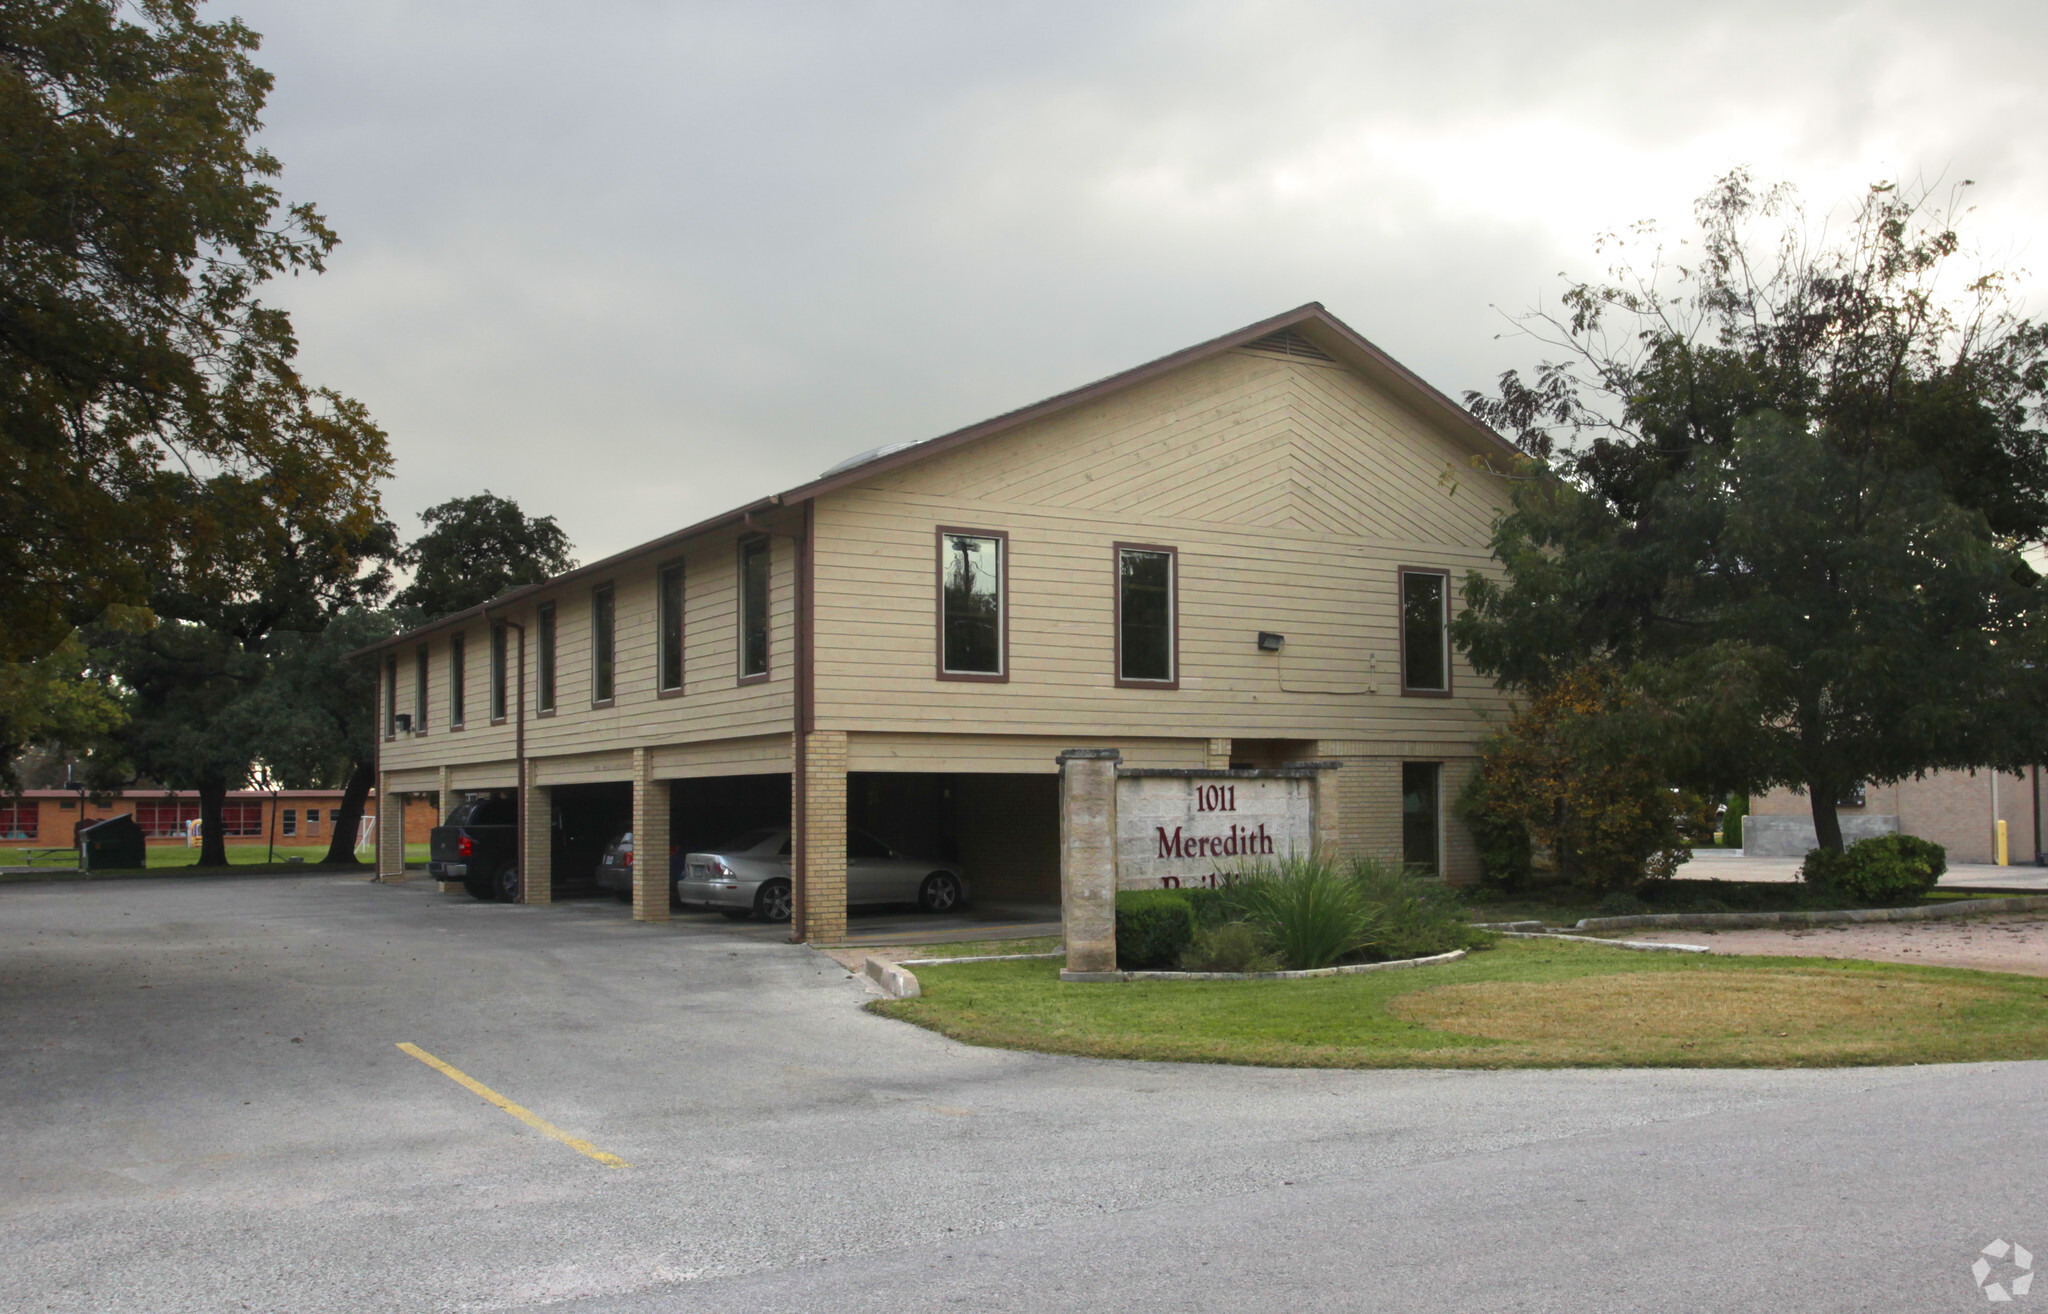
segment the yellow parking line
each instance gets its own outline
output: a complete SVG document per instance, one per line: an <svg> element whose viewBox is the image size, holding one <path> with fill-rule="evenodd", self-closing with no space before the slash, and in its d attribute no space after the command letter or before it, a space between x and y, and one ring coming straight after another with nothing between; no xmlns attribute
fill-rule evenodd
<svg viewBox="0 0 2048 1314"><path fill-rule="evenodd" d="M609 1167L631 1167L626 1161L565 1132L412 1043L400 1042L397 1047L542 1133Z"/></svg>

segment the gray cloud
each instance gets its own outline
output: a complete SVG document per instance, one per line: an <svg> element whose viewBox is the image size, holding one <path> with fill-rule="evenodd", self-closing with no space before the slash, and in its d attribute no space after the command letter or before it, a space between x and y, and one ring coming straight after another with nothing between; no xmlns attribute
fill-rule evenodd
<svg viewBox="0 0 2048 1314"><path fill-rule="evenodd" d="M261 61L279 75L265 140L285 161L287 193L316 200L345 238L328 274L277 289L301 330L308 374L363 399L391 433L400 468L388 496L395 515L486 486L560 518L587 559L807 477L854 450L950 429L1314 298L1450 392L1533 356L1529 343L1497 340L1499 316L1551 291L1558 271L1591 272L1590 236L1647 215L1682 221L1692 196L1732 164L1795 181L1819 208L1899 172L1979 179L1977 230L2023 262L2048 226L2041 67L2048 21L2038 7L1722 5L1692 12L1635 5L1079 4L701 4L245 0L232 8L266 36Z"/></svg>

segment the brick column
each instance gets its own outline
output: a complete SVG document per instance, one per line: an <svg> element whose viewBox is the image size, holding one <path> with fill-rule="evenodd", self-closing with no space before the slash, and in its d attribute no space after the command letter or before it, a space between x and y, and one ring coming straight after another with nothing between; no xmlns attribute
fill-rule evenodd
<svg viewBox="0 0 2048 1314"><path fill-rule="evenodd" d="M1465 820L1457 811L1456 801L1480 766L1478 758L1455 758L1446 760L1441 767L1442 852L1440 856L1441 873L1446 882L1457 887L1476 884L1483 874L1477 843Z"/></svg>
<svg viewBox="0 0 2048 1314"><path fill-rule="evenodd" d="M534 772L533 763L527 763L527 778L522 805L522 823L525 841L524 865L521 871L523 904L552 903L551 864L552 813L550 788L530 784Z"/></svg>
<svg viewBox="0 0 2048 1314"><path fill-rule="evenodd" d="M847 737L843 731L812 731L805 738L805 778L799 783L804 792L803 871L796 878L803 882L801 901L805 938L812 943L840 943L846 936Z"/></svg>
<svg viewBox="0 0 2048 1314"><path fill-rule="evenodd" d="M670 919L670 787L668 781L652 779L652 753L643 747L634 753L633 812L634 861L632 894L633 918L638 921L661 921Z"/></svg>
<svg viewBox="0 0 2048 1314"><path fill-rule="evenodd" d="M388 773L379 779L375 845L377 880L394 883L406 880L404 862L404 824L405 798L390 789L390 777Z"/></svg>
<svg viewBox="0 0 2048 1314"><path fill-rule="evenodd" d="M1343 851L1344 839L1339 778L1342 769L1335 764L1318 769L1312 788L1313 829L1315 850L1327 858L1336 859Z"/></svg>
<svg viewBox="0 0 2048 1314"><path fill-rule="evenodd" d="M1210 738L1207 743L1205 766L1210 769L1228 769L1230 766L1234 740L1227 738Z"/></svg>
<svg viewBox="0 0 2048 1314"><path fill-rule="evenodd" d="M1060 800L1062 909L1066 959L1062 980L1089 980L1117 970L1115 935L1115 902L1117 873L1116 769L1122 755L1115 749L1075 749L1059 754L1061 773Z"/></svg>

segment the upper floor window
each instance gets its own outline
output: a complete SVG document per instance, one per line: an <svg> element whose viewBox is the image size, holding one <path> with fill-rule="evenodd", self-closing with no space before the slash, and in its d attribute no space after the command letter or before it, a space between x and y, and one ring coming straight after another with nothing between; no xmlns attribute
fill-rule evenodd
<svg viewBox="0 0 2048 1314"><path fill-rule="evenodd" d="M1001 679L1007 675L1005 630L1006 536L1000 532L941 529L938 533L940 613L940 678Z"/></svg>
<svg viewBox="0 0 2048 1314"><path fill-rule="evenodd" d="M416 650L413 722L413 733L424 734L428 728L429 679L430 673L430 648L423 643Z"/></svg>
<svg viewBox="0 0 2048 1314"><path fill-rule="evenodd" d="M742 679L765 678L769 671L769 617L770 541L764 537L742 541L740 548L739 584L740 600L740 675Z"/></svg>
<svg viewBox="0 0 2048 1314"><path fill-rule="evenodd" d="M537 690L537 712L551 713L556 709L557 639L556 607L552 602L540 606L537 611L537 641L536 664Z"/></svg>
<svg viewBox="0 0 2048 1314"><path fill-rule="evenodd" d="M1177 688L1177 551L1171 547L1117 544L1116 548L1118 596L1116 618L1117 684Z"/></svg>
<svg viewBox="0 0 2048 1314"><path fill-rule="evenodd" d="M1447 628L1449 571L1405 568L1399 572L1400 594L1400 633L1403 692L1408 693L1447 695L1450 691L1450 654Z"/></svg>
<svg viewBox="0 0 2048 1314"><path fill-rule="evenodd" d="M592 591L592 662L591 695L593 703L607 703L614 699L615 649L615 593L612 585L606 584Z"/></svg>
<svg viewBox="0 0 2048 1314"><path fill-rule="evenodd" d="M661 569L659 576L658 603L658 689L664 692L679 691L683 685L684 595L684 568L680 562Z"/></svg>
<svg viewBox="0 0 2048 1314"><path fill-rule="evenodd" d="M395 653L387 655L384 674L384 734L387 739L395 736L397 725L398 657Z"/></svg>
<svg viewBox="0 0 2048 1314"><path fill-rule="evenodd" d="M506 626L499 624L493 626L490 633L490 659L489 682L490 716L494 722L506 720L508 700L507 655L508 632Z"/></svg>
<svg viewBox="0 0 2048 1314"><path fill-rule="evenodd" d="M449 684L450 728L460 728L464 725L466 697L465 678L466 643L464 634L456 634L450 637L449 656Z"/></svg>

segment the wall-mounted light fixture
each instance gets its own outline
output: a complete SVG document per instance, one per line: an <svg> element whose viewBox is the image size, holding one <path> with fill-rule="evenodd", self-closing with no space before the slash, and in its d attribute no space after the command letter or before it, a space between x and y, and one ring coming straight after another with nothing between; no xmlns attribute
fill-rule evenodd
<svg viewBox="0 0 2048 1314"><path fill-rule="evenodd" d="M1260 651L1269 652L1276 652L1280 651L1285 642L1285 636L1281 634L1267 631L1260 631L1257 637L1257 646Z"/></svg>

